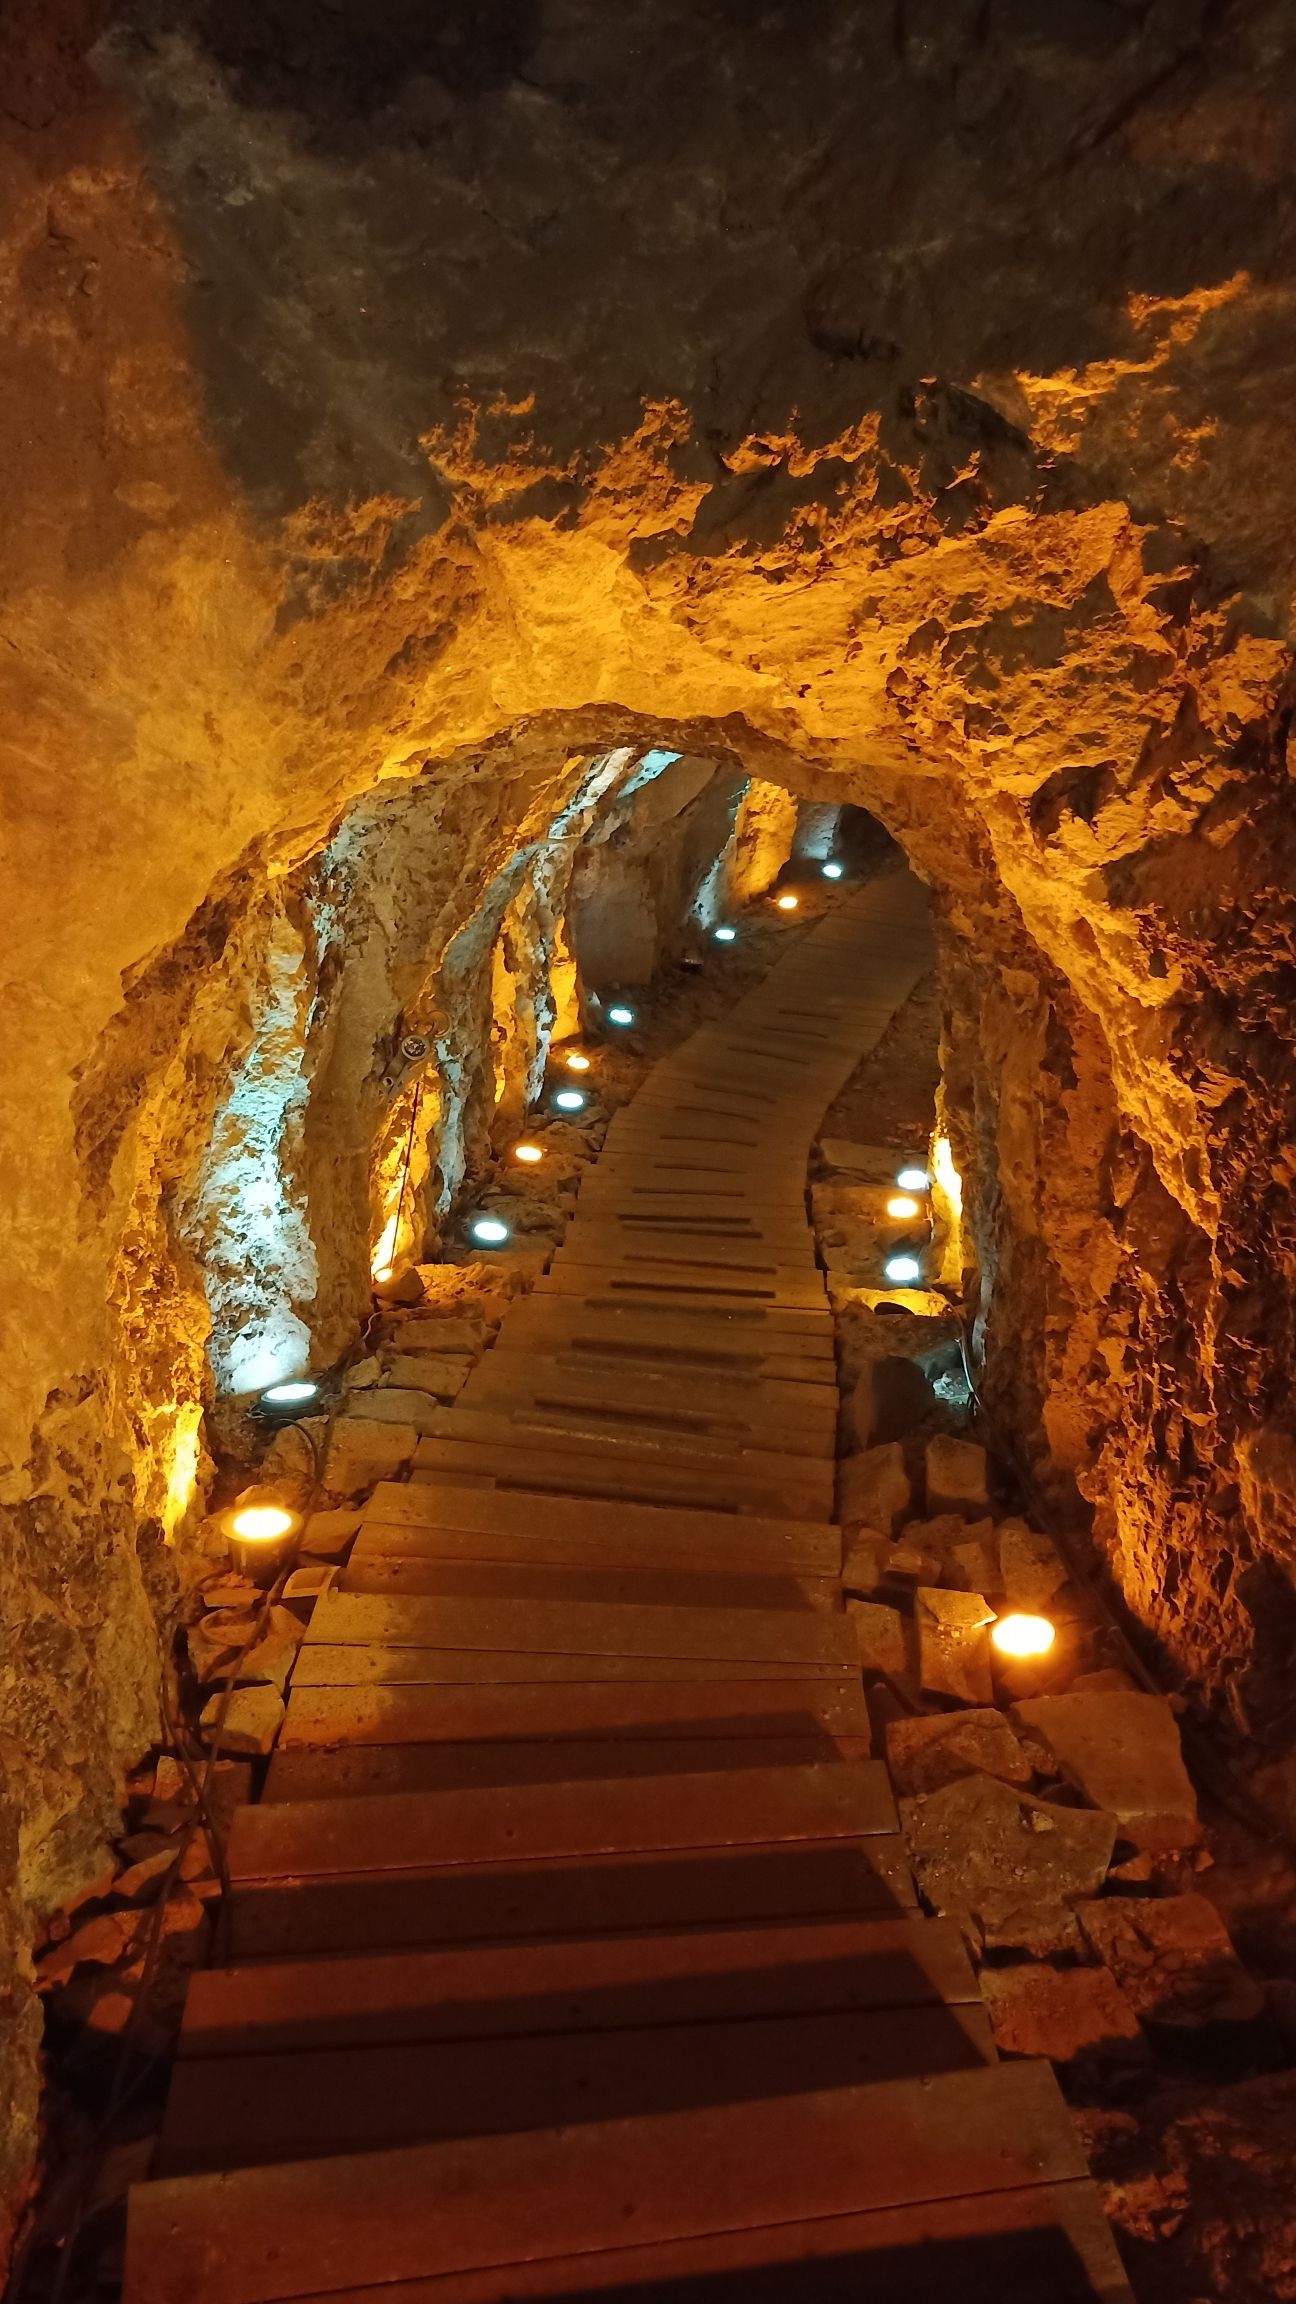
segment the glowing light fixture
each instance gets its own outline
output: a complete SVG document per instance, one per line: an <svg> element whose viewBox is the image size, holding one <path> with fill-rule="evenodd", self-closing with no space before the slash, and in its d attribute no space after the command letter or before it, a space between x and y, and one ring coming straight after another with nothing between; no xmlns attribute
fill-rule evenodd
<svg viewBox="0 0 1296 2304"><path fill-rule="evenodd" d="M554 1099L554 1103L559 1110L566 1112L574 1112L584 1109L587 1100L582 1092L572 1089L559 1090Z"/></svg>
<svg viewBox="0 0 1296 2304"><path fill-rule="evenodd" d="M886 1215L897 1220L909 1220L918 1217L921 1212L920 1202L906 1194L897 1194L889 1198L886 1203Z"/></svg>
<svg viewBox="0 0 1296 2304"><path fill-rule="evenodd" d="M571 1072L580 1074L588 1071L591 1067L591 1060L587 1055L577 1052L568 1055L564 1060L565 1069Z"/></svg>
<svg viewBox="0 0 1296 2304"><path fill-rule="evenodd" d="M903 1254L889 1258L884 1266L885 1277L890 1283L900 1285L913 1285L921 1279L921 1264L915 1256Z"/></svg>
<svg viewBox="0 0 1296 2304"><path fill-rule="evenodd" d="M822 865L822 876L831 881L841 880L844 873L844 867L839 861L829 860Z"/></svg>
<svg viewBox="0 0 1296 2304"><path fill-rule="evenodd" d="M298 1407L316 1396L319 1387L315 1382L305 1379L296 1379L274 1385L261 1394L261 1406L273 1409Z"/></svg>
<svg viewBox="0 0 1296 2304"><path fill-rule="evenodd" d="M608 1008L606 1012L608 1020L612 1024L622 1027L632 1025L635 1020L635 1013L628 1005L618 1004Z"/></svg>
<svg viewBox="0 0 1296 2304"><path fill-rule="evenodd" d="M994 1647L1003 1655L1015 1658L1031 1658L1045 1655L1051 1650L1055 1639L1055 1627L1047 1617L1026 1613L1012 1613L996 1620L991 1629L991 1640Z"/></svg>
<svg viewBox="0 0 1296 2304"><path fill-rule="evenodd" d="M897 1174L895 1181L905 1192L926 1192L929 1188L930 1180L926 1170L914 1165L903 1167Z"/></svg>
<svg viewBox="0 0 1296 2304"><path fill-rule="evenodd" d="M540 1163L545 1156L541 1147L531 1142L525 1142L513 1146L513 1158L524 1165L534 1165Z"/></svg>
<svg viewBox="0 0 1296 2304"><path fill-rule="evenodd" d="M471 1220L468 1228L470 1236L475 1243L485 1246L501 1246L510 1239L511 1227L501 1219L489 1216L480 1216Z"/></svg>
<svg viewBox="0 0 1296 2304"><path fill-rule="evenodd" d="M776 899L777 908L785 912L795 911L799 905L799 900L796 895L789 892L781 895Z"/></svg>
<svg viewBox="0 0 1296 2304"><path fill-rule="evenodd" d="M371 1260L371 1275L376 1282L383 1283L392 1277L400 1217L398 1210L387 1222L373 1250Z"/></svg>
<svg viewBox="0 0 1296 2304"><path fill-rule="evenodd" d="M270 1502L251 1502L237 1505L226 1518L227 1538L233 1566L256 1582L263 1585L273 1583L295 1548L299 1522L297 1514L283 1506Z"/></svg>
<svg viewBox="0 0 1296 2304"><path fill-rule="evenodd" d="M732 943L736 938L737 931L733 926L723 925L716 928L714 932L714 940L723 943Z"/></svg>

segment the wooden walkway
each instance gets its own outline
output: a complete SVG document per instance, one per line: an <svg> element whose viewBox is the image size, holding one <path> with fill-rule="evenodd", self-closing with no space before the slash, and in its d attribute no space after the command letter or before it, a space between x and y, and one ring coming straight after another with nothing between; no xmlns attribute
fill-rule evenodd
<svg viewBox="0 0 1296 2304"><path fill-rule="evenodd" d="M931 963L922 891L898 874L848 897L733 1010L666 1060L614 1125L553 1267L419 1447L412 1481L377 1487L340 1585L316 1605L263 1803L239 1812L231 1837L231 1966L194 1977L155 2178L131 2195L127 2304L494 2304L521 2297L935 2300L1052 2304L1128 2295L1076 2137L1048 2067L999 2064L957 1932L917 1913L889 1784L870 1742L832 1520L836 1392L830 1315L805 1213L806 1157L826 1106Z"/></svg>

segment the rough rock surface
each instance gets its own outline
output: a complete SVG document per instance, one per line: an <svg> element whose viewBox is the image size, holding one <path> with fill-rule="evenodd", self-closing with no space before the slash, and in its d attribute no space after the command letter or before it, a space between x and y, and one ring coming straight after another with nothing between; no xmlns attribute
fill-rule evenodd
<svg viewBox="0 0 1296 2304"><path fill-rule="evenodd" d="M1173 1852L1193 1847L1202 1836L1197 1801L1183 1761L1178 1726L1167 1699L1142 1692L1089 1692L1027 1698L1013 1706L1013 1718L1024 1728L1041 1737L1055 1758L1059 1772L1096 1806L1107 1808L1118 1818L1123 1835L1150 1852Z"/></svg>
<svg viewBox="0 0 1296 2304"><path fill-rule="evenodd" d="M125 1762L147 1746L183 1540L201 1497L203 1401L352 1340L382 1227L436 1228L534 1063L555 994L549 962L594 760L655 745L878 813L934 885L941 919L946 1119L978 1265L968 1293L986 1398L1062 1505L1088 1499L1116 1584L1182 1673L1260 1729L1284 1717L1296 1549L1293 1327L1291 643L1296 475L1287 447L1296 245L1290 184L1296 26L1280 4L866 9L845 0L706 15L678 0L393 10L194 0L13 0L0 30L4 520L5 922L12 954L2 1068L12 1108L0 1298L11 1321L0 1437L0 1619L18 1629L0 1665L0 1749L16 1744L22 1852L0 1939L93 1871ZM495 954L517 1028L492 1040ZM435 1076L401 1070L411 1032L436 1048Z"/></svg>
<svg viewBox="0 0 1296 2304"><path fill-rule="evenodd" d="M993 1707L891 1721L886 1728L886 1758L894 1787L901 1795L912 1796L933 1792L959 1779L983 1773L1017 1786L1030 1784L1032 1767L1006 1717Z"/></svg>
<svg viewBox="0 0 1296 2304"><path fill-rule="evenodd" d="M1265 2007L1263 1990L1238 1961L1226 1926L1205 1896L1188 1894L1158 1898L1114 1897L1080 1905L1079 1914L1084 1933L1096 1953L1108 1964L1141 2017L1176 2026L1215 2022L1255 2021Z"/></svg>
<svg viewBox="0 0 1296 2304"><path fill-rule="evenodd" d="M982 1970L980 1981L996 2044L1002 2054L1041 2057L1063 2063L1105 2052L1129 2056L1132 2044L1142 2044L1137 2013L1107 1967L1058 1968L1043 1961Z"/></svg>
<svg viewBox="0 0 1296 2304"><path fill-rule="evenodd" d="M1073 1907L1078 1900L1095 1895L1105 1877L1115 1839L1115 1820L1102 1814L1044 1803L987 1776L974 1776L948 1784L933 1794L900 1801L902 1825L918 1885L933 1909L956 1918L973 1941L994 1948L1019 1949L1044 1954L1076 1945L1079 1935Z"/></svg>

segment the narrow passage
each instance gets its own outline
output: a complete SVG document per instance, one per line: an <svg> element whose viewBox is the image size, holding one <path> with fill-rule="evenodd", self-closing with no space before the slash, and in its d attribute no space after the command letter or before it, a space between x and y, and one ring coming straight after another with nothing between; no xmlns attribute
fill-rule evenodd
<svg viewBox="0 0 1296 2304"><path fill-rule="evenodd" d="M578 2294L1003 2299L1119 2299L1127 2293L1077 2138L1048 2065L999 2062L957 1929L919 1914L884 1764L872 1758L855 1633L843 1606L833 1462L838 1399L829 1306L806 1214L806 1162L824 1110L932 963L923 890L897 871L848 897L733 1008L664 1061L614 1121L553 1265L419 1445L409 1481L376 1485L344 1573L314 1609L263 1802L238 1811L230 1842L229 1965L194 1977L156 2173L131 2196L128 2304L253 2304L321 2298L447 2304Z"/></svg>

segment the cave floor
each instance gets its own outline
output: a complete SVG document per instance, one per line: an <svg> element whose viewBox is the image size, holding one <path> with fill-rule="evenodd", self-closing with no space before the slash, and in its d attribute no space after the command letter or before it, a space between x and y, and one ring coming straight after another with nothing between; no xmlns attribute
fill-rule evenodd
<svg viewBox="0 0 1296 2304"><path fill-rule="evenodd" d="M920 1915L885 1765L874 1758L833 1510L837 1401L831 1309L807 1216L806 1164L823 1113L932 965L923 891L897 871L845 898L718 1021L665 1057L614 1120L547 1277L506 1313L496 1343L418 1443L409 1479L376 1484L347 1564L312 1612L263 1800L238 1810L228 1847L227 1965L194 1976L154 2177L132 2192L126 2282L129 2304L247 2304L322 2297L476 2300L585 2294L1119 2299L1127 2292L1078 2138L1048 2064L1000 2061L957 1928Z"/></svg>

